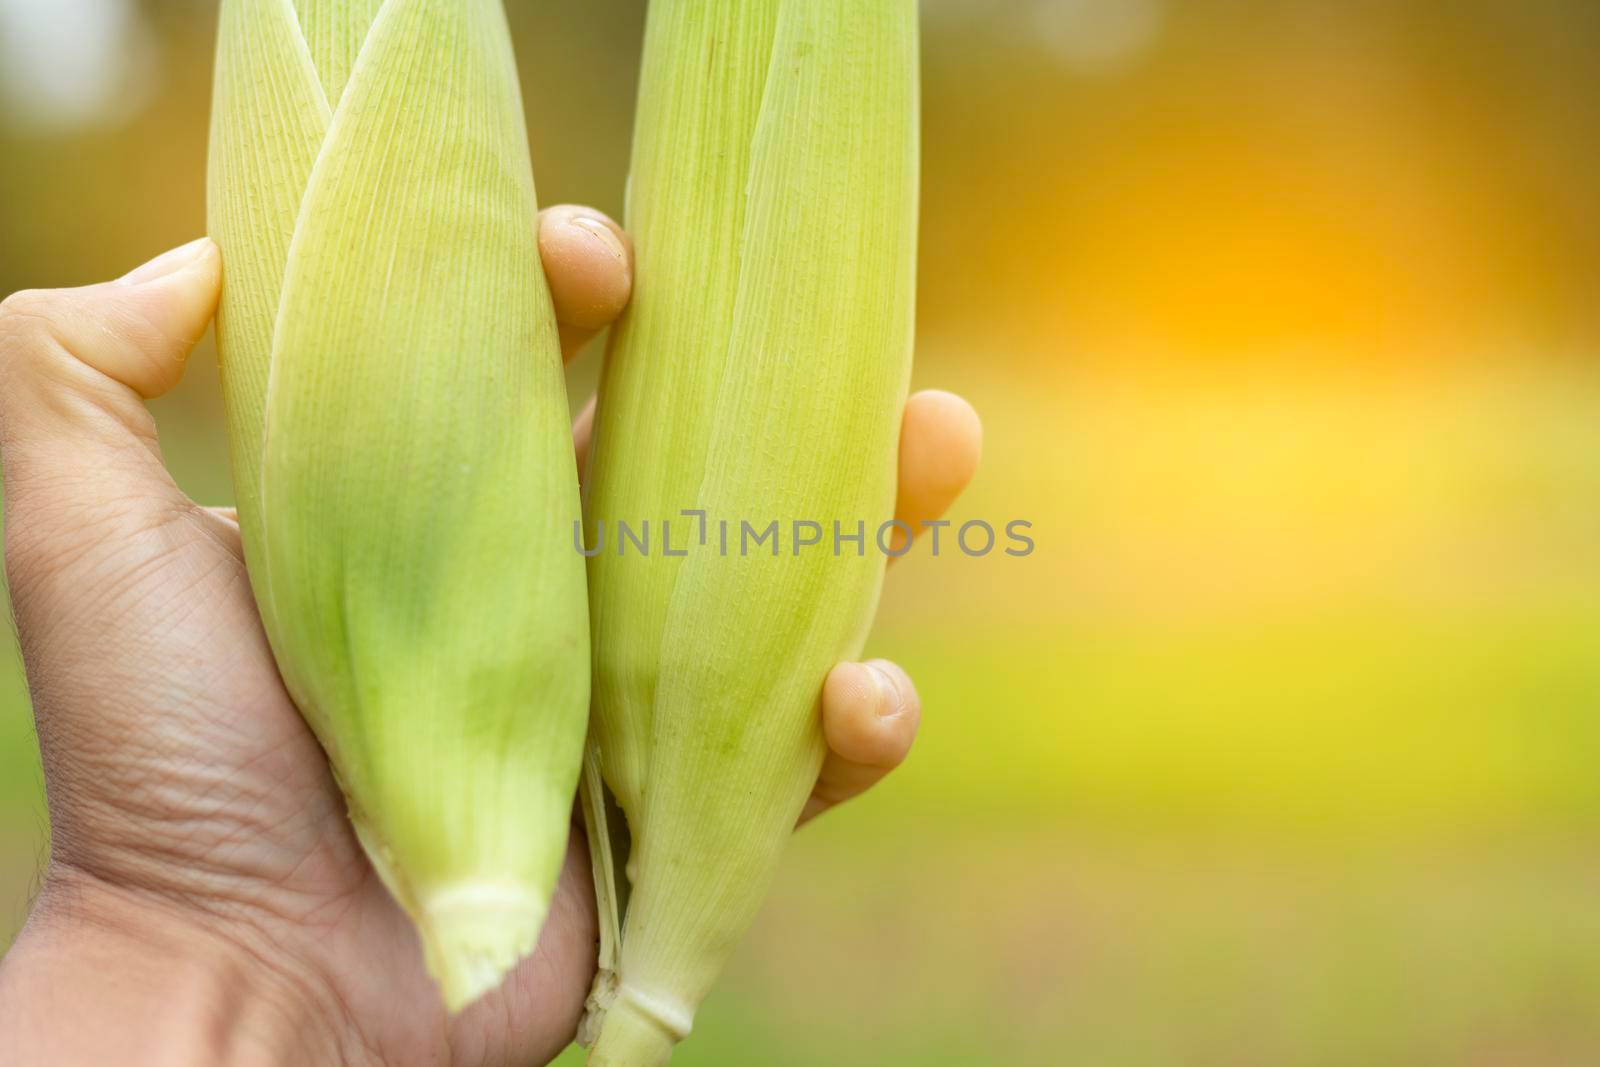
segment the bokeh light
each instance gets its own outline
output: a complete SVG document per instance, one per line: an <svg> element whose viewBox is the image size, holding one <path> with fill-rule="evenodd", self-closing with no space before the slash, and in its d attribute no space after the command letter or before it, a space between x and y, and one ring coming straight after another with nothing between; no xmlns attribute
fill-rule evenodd
<svg viewBox="0 0 1600 1067"><path fill-rule="evenodd" d="M136 0L0 0L0 95L9 125L62 130L113 123L137 115L157 89L161 68L155 40L147 30Z"/></svg>

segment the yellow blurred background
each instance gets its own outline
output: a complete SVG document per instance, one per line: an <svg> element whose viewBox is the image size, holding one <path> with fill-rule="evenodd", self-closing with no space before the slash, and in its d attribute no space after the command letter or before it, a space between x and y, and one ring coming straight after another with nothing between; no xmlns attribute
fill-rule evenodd
<svg viewBox="0 0 1600 1067"><path fill-rule="evenodd" d="M980 408L989 439L983 472L952 518L1033 521L1037 552L1025 559L915 553L891 574L873 650L910 668L927 707L914 759L877 792L797 836L779 889L680 1056L683 1065L1434 1065L1562 1067L1600 1057L1600 447L1600 4L1568 0L926 0L923 240L918 385L958 389ZM201 232L214 3L204 0L0 0L0 291L99 281ZM542 202L580 200L620 213L642 18L642 0L511 0ZM13 650L0 666L0 945L24 918L48 833L25 684ZM213 348L208 339L180 391L156 404L166 454L181 484L208 504L230 499ZM597 349L574 368L574 396L593 388Z"/></svg>

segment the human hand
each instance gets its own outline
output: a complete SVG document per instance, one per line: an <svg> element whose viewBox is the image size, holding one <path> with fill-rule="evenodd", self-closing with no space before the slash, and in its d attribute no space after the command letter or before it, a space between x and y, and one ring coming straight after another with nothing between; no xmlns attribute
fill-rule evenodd
<svg viewBox="0 0 1600 1067"><path fill-rule="evenodd" d="M39 729L52 822L51 860L29 924L0 969L0 1062L524 1063L548 1061L570 1039L594 970L595 909L581 834L575 834L539 948L501 988L452 1020L442 1010L408 921L383 888L357 845L323 755L281 686L244 573L237 526L228 512L198 507L179 492L163 466L151 417L142 402L173 388L216 307L222 267L216 247L203 240L158 258L120 281L74 290L17 294L0 312L0 458L4 464L8 578ZM916 729L916 695L898 667L843 665L829 677L823 706L831 754L809 813L858 793L903 756ZM541 245L568 356L626 304L632 266L621 233L595 213L558 207L542 216ZM901 500L936 501L959 481L937 457L948 436L918 429L909 408Z"/></svg>

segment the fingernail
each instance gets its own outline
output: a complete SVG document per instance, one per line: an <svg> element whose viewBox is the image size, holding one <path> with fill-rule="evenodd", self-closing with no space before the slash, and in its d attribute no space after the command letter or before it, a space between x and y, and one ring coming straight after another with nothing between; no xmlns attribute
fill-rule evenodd
<svg viewBox="0 0 1600 1067"><path fill-rule="evenodd" d="M119 285L139 285L172 275L200 260L208 250L211 240L207 237L202 237L164 253L136 268L118 280Z"/></svg>
<svg viewBox="0 0 1600 1067"><path fill-rule="evenodd" d="M569 224L579 228L598 240L615 259L625 260L627 255L625 246L613 229L603 220L589 216L578 215L571 218Z"/></svg>
<svg viewBox="0 0 1600 1067"><path fill-rule="evenodd" d="M883 719L892 718L899 714L903 706L899 696L898 687L889 673L868 662L866 666L872 678L876 690L875 705L878 718Z"/></svg>

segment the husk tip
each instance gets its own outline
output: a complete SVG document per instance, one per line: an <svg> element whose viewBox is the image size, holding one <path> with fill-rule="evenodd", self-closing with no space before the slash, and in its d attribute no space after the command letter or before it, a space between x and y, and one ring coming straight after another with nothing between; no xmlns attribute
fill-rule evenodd
<svg viewBox="0 0 1600 1067"><path fill-rule="evenodd" d="M456 1014L498 986L521 959L533 951L547 912L547 902L539 895L522 888L491 885L466 884L435 893L423 903L417 924L422 938L426 963L451 1015Z"/></svg>

